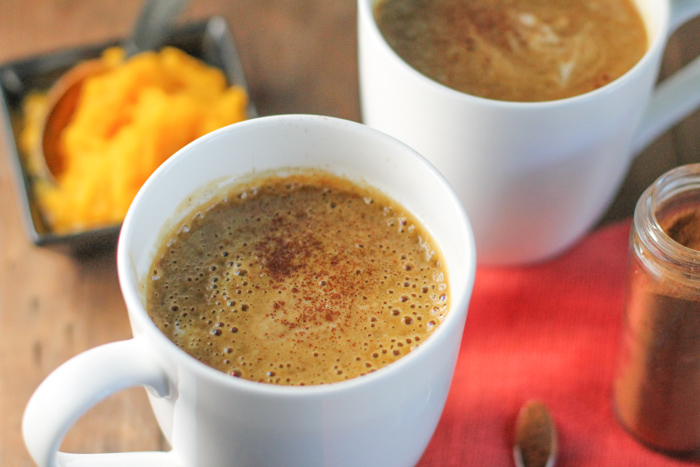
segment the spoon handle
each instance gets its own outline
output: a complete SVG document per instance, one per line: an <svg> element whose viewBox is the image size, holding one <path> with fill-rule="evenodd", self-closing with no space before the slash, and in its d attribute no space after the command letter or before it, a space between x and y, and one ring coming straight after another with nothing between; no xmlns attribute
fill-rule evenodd
<svg viewBox="0 0 700 467"><path fill-rule="evenodd" d="M178 15L188 0L146 0L139 17L133 30L131 36L124 45L128 57L141 51L157 49L160 45L167 33L172 20Z"/></svg>

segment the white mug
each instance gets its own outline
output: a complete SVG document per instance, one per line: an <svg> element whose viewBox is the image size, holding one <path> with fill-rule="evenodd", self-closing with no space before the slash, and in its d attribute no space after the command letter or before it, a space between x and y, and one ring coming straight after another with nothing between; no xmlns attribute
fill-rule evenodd
<svg viewBox="0 0 700 467"><path fill-rule="evenodd" d="M134 337L130 340L108 344L86 351L63 364L40 385L28 403L23 420L23 435L30 454L40 467L51 466L200 466L370 466L408 466L417 463L429 441L441 415L456 364L475 273L475 253L469 222L458 198L441 174L416 152L398 140L358 123L318 116L291 115L252 119L208 134L179 151L154 173L137 195L123 223L117 251L118 274ZM415 214L433 236L444 254L452 295L451 310L432 336L405 357L368 375L338 383L304 387L280 386L237 379L204 365L176 346L153 324L145 308L142 286L165 227L177 222L190 210L181 206L196 206L249 173L289 167L316 167L374 186ZM85 411L107 395L129 386L146 386L157 421L172 448L171 452L82 454L57 452L68 429Z"/></svg>
<svg viewBox="0 0 700 467"><path fill-rule="evenodd" d="M654 89L667 37L686 21L700 13L700 0L636 0L648 30L649 48L641 60L625 75L597 90L571 98L546 102L507 102L476 97L453 90L426 77L409 66L387 44L377 26L373 13L376 0L358 0L358 36L360 91L363 122L405 142L429 159L446 177L458 194L466 209L473 227L479 264L498 265L528 264L552 258L580 239L602 216L621 186L633 156L669 127L684 117L700 104L700 57Z"/></svg>

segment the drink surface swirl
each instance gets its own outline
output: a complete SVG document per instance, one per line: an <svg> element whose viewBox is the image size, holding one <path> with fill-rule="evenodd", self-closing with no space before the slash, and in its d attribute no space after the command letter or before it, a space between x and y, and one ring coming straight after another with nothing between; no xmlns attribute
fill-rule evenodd
<svg viewBox="0 0 700 467"><path fill-rule="evenodd" d="M330 383L363 375L394 362L425 341L444 318L449 307L449 287L440 252L426 230L404 208L377 191L322 172L312 172L258 180L231 193L224 200L203 207L164 241L155 259L147 286L147 307L154 322L174 343L202 362L225 373L255 381L286 385L310 385Z"/></svg>

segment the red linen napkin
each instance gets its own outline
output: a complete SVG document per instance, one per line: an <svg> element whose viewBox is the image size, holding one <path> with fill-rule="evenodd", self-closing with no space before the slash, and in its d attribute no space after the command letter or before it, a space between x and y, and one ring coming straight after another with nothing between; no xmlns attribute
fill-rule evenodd
<svg viewBox="0 0 700 467"><path fill-rule="evenodd" d="M478 268L457 368L442 418L419 466L513 466L512 453L513 427L520 406L531 398L541 399L549 406L558 429L560 450L557 467L576 466L687 466L688 462L667 458L644 447L631 438L617 422L612 408L611 395L613 372L619 345L619 334L623 309L628 240L631 221L626 220L595 231L564 255L540 265L512 268Z"/></svg>

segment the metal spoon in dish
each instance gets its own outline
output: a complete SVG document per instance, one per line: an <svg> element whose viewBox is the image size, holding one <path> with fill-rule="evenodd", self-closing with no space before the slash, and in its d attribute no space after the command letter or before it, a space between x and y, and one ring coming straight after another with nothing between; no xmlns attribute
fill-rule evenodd
<svg viewBox="0 0 700 467"><path fill-rule="evenodd" d="M558 442L556 428L552 417L547 407L539 400L529 400L521 409L518 415L515 426L515 437L513 451L516 467L553 467L555 463L558 449Z"/></svg>
<svg viewBox="0 0 700 467"><path fill-rule="evenodd" d="M41 154L39 160L45 162L46 178L54 181L64 169L64 162L60 147L61 133L68 124L77 106L78 100L83 83L88 77L96 75L106 71L106 67L100 59L93 59L81 62L67 72L52 86L47 95L48 107L40 133L41 141L39 147ZM153 50L160 46L168 30L170 24L187 2L187 0L146 0L132 34L123 45L128 56L147 50Z"/></svg>

